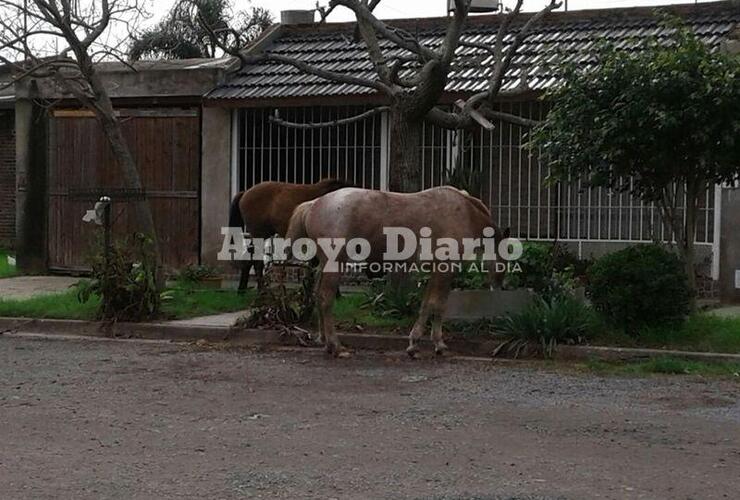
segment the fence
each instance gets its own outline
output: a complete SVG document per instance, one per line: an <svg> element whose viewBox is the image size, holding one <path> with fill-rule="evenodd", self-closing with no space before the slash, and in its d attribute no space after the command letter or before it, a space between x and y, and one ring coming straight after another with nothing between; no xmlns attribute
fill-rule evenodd
<svg viewBox="0 0 740 500"><path fill-rule="evenodd" d="M384 118L377 114L366 120L343 126L308 130L279 126L268 122L273 109L245 109L235 112L236 138L236 181L238 190L244 190L263 181L278 181L296 183L313 183L328 177L346 179L359 186L371 189L381 189L385 187L384 175L387 171L387 164L382 154L386 138L382 136ZM277 111L282 119L293 122L325 122L353 116L367 109L359 106L337 107L318 106L305 108L281 108Z"/></svg>
<svg viewBox="0 0 740 500"><path fill-rule="evenodd" d="M422 186L426 188L452 183L464 187L487 203L500 226L511 228L514 235L522 239L577 242L638 242L671 239L662 222L657 208L632 197L628 193L599 188L587 188L580 182L550 184L546 182L549 173L547 165L540 161L538 153L527 148L527 129L509 123L497 123L493 131L451 132L428 124L424 126L421 150ZM388 117L376 115L362 122L335 127L309 130L287 128L269 123L268 109L242 109L235 113L237 137L236 166L237 188L241 190L263 181L315 182L325 177L345 178L360 186L375 189L385 189L388 169ZM279 108L280 118L296 122L323 122L353 116L368 108L354 106L339 107ZM702 198L696 243L711 245L715 237L714 192L713 188ZM540 102L502 104L503 111L534 119L542 118L545 112Z"/></svg>

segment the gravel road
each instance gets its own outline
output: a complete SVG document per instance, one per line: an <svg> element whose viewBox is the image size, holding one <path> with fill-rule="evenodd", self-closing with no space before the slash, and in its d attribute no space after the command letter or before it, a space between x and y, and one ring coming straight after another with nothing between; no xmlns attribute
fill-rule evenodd
<svg viewBox="0 0 740 500"><path fill-rule="evenodd" d="M740 381L679 377L626 378L594 376L542 364L455 362L436 360L409 361L400 356L359 355L339 362L314 351L255 352L158 343L29 339L0 334L0 498L122 498L447 499L740 498Z"/></svg>

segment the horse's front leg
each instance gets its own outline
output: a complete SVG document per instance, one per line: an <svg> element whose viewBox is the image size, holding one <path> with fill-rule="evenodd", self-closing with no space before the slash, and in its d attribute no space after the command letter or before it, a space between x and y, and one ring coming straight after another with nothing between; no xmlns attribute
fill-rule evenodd
<svg viewBox="0 0 740 500"><path fill-rule="evenodd" d="M430 311L429 304L432 285L431 280L425 291L420 308L419 315L409 335L409 345L406 351L409 356L413 358L418 354L419 348L417 343L419 339L423 337L429 317Z"/></svg>
<svg viewBox="0 0 740 500"><path fill-rule="evenodd" d="M432 319L432 324L431 339L434 345L436 355L443 355L448 349L443 337L443 318L452 283L454 277L450 274L440 274L433 277L433 285L430 292L429 306Z"/></svg>
<svg viewBox="0 0 740 500"><path fill-rule="evenodd" d="M324 317L323 310L317 302L318 322L318 328L314 338L313 339L315 343L319 345L323 344L325 338L323 334L324 328ZM322 276L323 278L324 273L319 270L310 269L308 272L318 272L318 277L313 292L315 295L317 298L321 292Z"/></svg>
<svg viewBox="0 0 740 500"><path fill-rule="evenodd" d="M240 280L238 288L238 294L244 294L248 287L249 277L252 266L252 262L248 260L240 263L239 267L240 271Z"/></svg>

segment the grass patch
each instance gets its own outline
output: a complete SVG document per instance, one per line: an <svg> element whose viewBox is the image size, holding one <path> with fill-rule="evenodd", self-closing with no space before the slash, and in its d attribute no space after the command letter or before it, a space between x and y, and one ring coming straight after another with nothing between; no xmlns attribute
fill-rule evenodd
<svg viewBox="0 0 740 500"><path fill-rule="evenodd" d="M646 361L619 363L594 360L587 362L584 366L590 371L605 374L638 375L650 375L654 374L673 375L692 375L730 377L740 377L740 363L719 362L715 363L685 360L677 358L664 357L651 359Z"/></svg>
<svg viewBox="0 0 740 500"><path fill-rule="evenodd" d="M240 311L246 309L254 301L256 294L255 289L250 289L243 295L239 295L235 290L201 289L186 287L179 287L168 290L169 299L163 301L161 314L164 319L185 319L222 313Z"/></svg>
<svg viewBox="0 0 740 500"><path fill-rule="evenodd" d="M242 310L247 308L254 298L254 293L251 289L246 295L238 295L235 291L225 290L205 289L201 290L189 287L180 287L167 290L168 299L162 302L161 319L185 319L189 318ZM0 317L10 317L52 319L97 320L97 311L100 301L98 297L92 297L87 303L79 303L75 289L60 294L44 295L22 300L0 300Z"/></svg>
<svg viewBox="0 0 740 500"><path fill-rule="evenodd" d="M640 347L708 352L731 353L740 353L740 318L725 318L706 313L692 315L686 322L679 324L668 324L650 327L644 327L640 329L636 338L614 331L606 332L596 340L596 344L629 347Z"/></svg>
<svg viewBox="0 0 740 500"><path fill-rule="evenodd" d="M16 267L9 264L8 261L8 257L13 255L5 251L0 249L0 279L5 278L12 277L17 275L17 271Z"/></svg>
<svg viewBox="0 0 740 500"><path fill-rule="evenodd" d="M364 328L390 329L395 328L405 328L411 326L416 318L410 317L401 318L391 315L382 316L377 314L369 307L363 307L367 301L367 297L363 294L359 293L343 294L334 304L334 310L335 320L340 327L351 328L359 325Z"/></svg>
<svg viewBox="0 0 740 500"><path fill-rule="evenodd" d="M94 297L86 303L79 303L75 289L67 292L57 294L41 295L27 299L11 300L0 299L0 317L11 317L45 319L58 319L91 320L95 318L100 299Z"/></svg>

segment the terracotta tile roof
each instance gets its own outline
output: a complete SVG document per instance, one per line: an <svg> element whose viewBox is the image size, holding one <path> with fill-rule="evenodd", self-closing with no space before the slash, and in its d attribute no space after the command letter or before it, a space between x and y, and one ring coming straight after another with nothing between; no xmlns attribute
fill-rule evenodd
<svg viewBox="0 0 740 500"><path fill-rule="evenodd" d="M523 71L527 70L529 87L533 90L544 90L558 81L554 66L561 61L571 61L587 68L593 61L591 51L598 42L607 41L624 50L634 50L649 37L665 38L667 30L660 26L656 8L622 8L554 13L535 29L519 52L507 77L504 91L519 85ZM283 99L369 95L375 91L360 86L330 82L315 76L306 74L288 65L264 62L244 67L207 95L208 99L234 99L238 100ZM323 25L286 26L263 50L297 58L324 69L374 79L375 74L362 44L353 41L354 23L330 23ZM674 6L661 9L680 16L712 47L717 47L735 32L740 21L740 1L728 1ZM482 50L462 47L458 49L458 56L447 86L449 93L472 93L484 88L492 70L492 56ZM392 22L415 34L427 47L436 48L441 44L447 23L446 17ZM477 16L469 18L462 40L487 44L494 44L499 20L498 16ZM380 45L390 57L404 52L385 40Z"/></svg>

